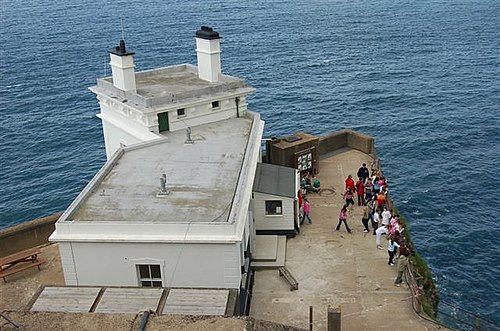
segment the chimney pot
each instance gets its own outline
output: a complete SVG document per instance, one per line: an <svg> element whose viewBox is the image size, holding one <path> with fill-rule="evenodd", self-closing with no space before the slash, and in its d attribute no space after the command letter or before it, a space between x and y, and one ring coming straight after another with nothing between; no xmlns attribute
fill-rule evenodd
<svg viewBox="0 0 500 331"><path fill-rule="evenodd" d="M204 26L202 26L200 30L197 31L195 36L198 38L209 40L217 39L221 39L221 38L218 32L214 31L212 27Z"/></svg>

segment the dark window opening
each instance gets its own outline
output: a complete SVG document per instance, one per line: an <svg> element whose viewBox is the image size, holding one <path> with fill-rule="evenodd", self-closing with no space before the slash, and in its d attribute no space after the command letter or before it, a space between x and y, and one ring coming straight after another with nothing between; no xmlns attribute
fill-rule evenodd
<svg viewBox="0 0 500 331"><path fill-rule="evenodd" d="M265 201L266 215L282 215L282 201L280 200L267 200Z"/></svg>
<svg viewBox="0 0 500 331"><path fill-rule="evenodd" d="M186 113L184 108L180 108L182 109L177 109L177 115L178 119L179 117L183 117L186 116Z"/></svg>

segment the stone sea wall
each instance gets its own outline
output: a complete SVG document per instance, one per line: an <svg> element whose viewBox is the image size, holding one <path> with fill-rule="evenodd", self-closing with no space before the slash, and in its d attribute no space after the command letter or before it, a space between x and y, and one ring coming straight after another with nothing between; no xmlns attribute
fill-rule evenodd
<svg viewBox="0 0 500 331"><path fill-rule="evenodd" d="M49 216L37 219L0 230L0 257L2 257L27 249L41 245L47 244L49 237L55 229L55 223L61 214L60 212Z"/></svg>

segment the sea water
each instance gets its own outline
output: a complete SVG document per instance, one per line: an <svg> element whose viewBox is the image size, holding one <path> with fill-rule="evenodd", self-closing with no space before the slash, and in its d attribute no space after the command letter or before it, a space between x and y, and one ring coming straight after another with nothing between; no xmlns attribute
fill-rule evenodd
<svg viewBox="0 0 500 331"><path fill-rule="evenodd" d="M250 108L260 113L266 122L265 136L279 136L302 130L319 135L348 127L374 136L384 170L389 179L390 189L400 211L410 222L414 241L431 268L442 300L500 323L500 263L498 243L498 203L500 155L500 64L500 2L496 0L455 0L387 1L332 0L180 1L131 0L125 1L3 0L0 21L0 162L0 228L64 210L106 161L97 99L87 88L95 84L96 78L111 74L107 49L116 46L123 32L129 49L136 52L135 60L138 71L181 63L196 63L194 32L202 25L213 26L222 36L222 65L224 73L244 78L258 90L249 100Z"/></svg>

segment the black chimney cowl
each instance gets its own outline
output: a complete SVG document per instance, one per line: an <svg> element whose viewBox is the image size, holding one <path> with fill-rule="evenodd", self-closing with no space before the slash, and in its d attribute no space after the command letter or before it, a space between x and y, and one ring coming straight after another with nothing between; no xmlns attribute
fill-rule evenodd
<svg viewBox="0 0 500 331"><path fill-rule="evenodd" d="M125 44L125 40L121 39L119 44L120 45L107 51L112 54L114 54L120 56L134 55L136 53L134 52L127 52Z"/></svg>
<svg viewBox="0 0 500 331"><path fill-rule="evenodd" d="M200 30L197 31L195 36L198 38L209 40L220 39L223 37L220 37L219 33L213 30L213 28L206 26L202 26Z"/></svg>

